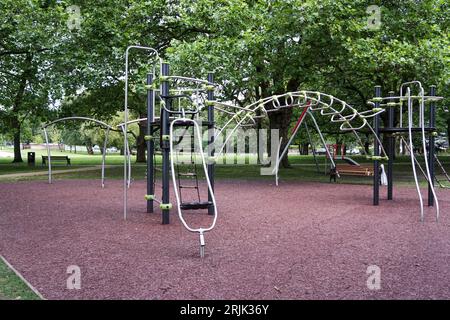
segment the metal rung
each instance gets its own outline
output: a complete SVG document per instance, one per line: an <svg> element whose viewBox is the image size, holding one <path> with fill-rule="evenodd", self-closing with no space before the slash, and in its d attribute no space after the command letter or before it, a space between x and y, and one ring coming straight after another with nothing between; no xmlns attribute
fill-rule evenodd
<svg viewBox="0 0 450 320"><path fill-rule="evenodd" d="M178 173L179 176L185 176L194 177L198 175L195 173Z"/></svg>
<svg viewBox="0 0 450 320"><path fill-rule="evenodd" d="M198 189L198 187L196 186L181 186L180 184L179 188L194 189Z"/></svg>
<svg viewBox="0 0 450 320"><path fill-rule="evenodd" d="M184 210L191 210L206 209L210 207L213 203L209 201L207 202L188 202L182 203L180 204L180 208Z"/></svg>

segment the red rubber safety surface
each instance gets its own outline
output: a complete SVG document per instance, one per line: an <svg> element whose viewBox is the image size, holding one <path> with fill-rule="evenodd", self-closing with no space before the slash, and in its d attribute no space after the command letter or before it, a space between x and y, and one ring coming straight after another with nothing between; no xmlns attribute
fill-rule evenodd
<svg viewBox="0 0 450 320"><path fill-rule="evenodd" d="M426 208L426 222L419 223L419 202L414 188L395 188L393 201L382 200L377 208L371 205L372 189L368 186L310 183L282 182L278 188L268 181L217 181L216 188L219 215L216 229L206 234L206 258L199 259L199 237L184 229L173 210L170 225L162 225L159 206L154 214L145 214L145 182L135 182L129 192L129 220L123 221L122 198L122 182L107 180L106 189L101 189L99 181L55 181L52 186L40 181L0 184L0 253L48 299L419 299L450 299L450 191L440 189L441 222L435 223L433 208ZM71 264L81 267L81 290L66 289L67 269ZM381 268L381 291L369 290L366 283L368 278L367 269L372 264ZM212 220L203 210L186 214L187 220L206 225Z"/></svg>

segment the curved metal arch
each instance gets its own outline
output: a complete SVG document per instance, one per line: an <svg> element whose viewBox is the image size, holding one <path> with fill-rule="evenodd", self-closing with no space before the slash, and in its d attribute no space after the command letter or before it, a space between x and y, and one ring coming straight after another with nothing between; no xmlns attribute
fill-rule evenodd
<svg viewBox="0 0 450 320"><path fill-rule="evenodd" d="M236 125L226 137L225 140L216 156L223 153L225 146L232 135L243 122L245 119L252 118L259 108L265 115L275 109L266 110L266 105L270 104L278 110L284 108L298 107L302 108L306 107L306 101L311 101L315 102L315 106L323 106L310 111L319 110L322 116L329 115L333 123L341 123L340 128L341 131L352 131L357 139L358 143L363 147L362 141L357 132L357 130L367 127L378 141L383 155L386 156L387 154L379 138L375 133L372 127L366 119L384 111L377 111L372 115L368 115L368 110L361 114L353 107L348 104L344 101L328 94L315 91L297 91L295 92L290 92L261 99L237 111L235 115L227 121L223 127L219 131L216 136L221 136L227 126L236 121ZM298 99L297 103L282 106L279 101L280 98L289 98L291 103ZM358 127L354 127L349 123L357 119L361 120L363 124ZM332 106L335 102L340 104L340 111ZM344 110L352 111L350 115L341 115ZM322 97L327 98L329 103L323 101ZM300 103L300 99L305 100L304 104ZM324 110L331 110L325 113Z"/></svg>
<svg viewBox="0 0 450 320"><path fill-rule="evenodd" d="M106 127L106 134L103 147L102 160L102 170L101 179L102 189L105 185L105 172L106 152L106 148L109 136L110 131L113 127L99 120L93 118L77 116L71 117L66 117L58 119L44 125L42 128L43 129L46 142L47 155L48 159L48 180L50 185L52 182L51 156L51 154L49 143L47 128L50 126L60 122L75 120L87 121L96 123Z"/></svg>
<svg viewBox="0 0 450 320"><path fill-rule="evenodd" d="M173 76L165 76L166 79L171 79L176 81L177 80L181 81L190 82L194 83L207 85L218 86L217 84L207 81L207 80L190 77L188 77L172 75Z"/></svg>
<svg viewBox="0 0 450 320"><path fill-rule="evenodd" d="M159 67L161 70L162 61L157 50L153 48L149 47L133 45L127 47L125 54L125 88L124 111L124 124L125 124L123 128L124 132L128 132L128 86L129 64L129 55L131 50L133 49L151 52L151 53L155 54L156 58L159 62ZM127 217L127 209L128 197L127 193L128 189L127 182L127 154L126 150L129 148L125 133L124 137L124 177L123 188L124 186L123 194L123 198L124 206L123 211L124 221ZM154 75L156 73L156 63L153 63L152 70ZM155 99L155 97L152 98Z"/></svg>
<svg viewBox="0 0 450 320"><path fill-rule="evenodd" d="M77 116L72 116L74 117L66 117L58 119L44 125L43 128L47 128L49 126L60 122L74 120L78 120L94 122L102 125L106 127L106 128L113 129L113 127L99 120L93 118Z"/></svg>

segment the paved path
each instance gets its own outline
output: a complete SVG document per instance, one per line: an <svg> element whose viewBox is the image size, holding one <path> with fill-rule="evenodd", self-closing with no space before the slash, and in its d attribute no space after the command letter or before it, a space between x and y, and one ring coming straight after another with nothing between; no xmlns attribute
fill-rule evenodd
<svg viewBox="0 0 450 320"><path fill-rule="evenodd" d="M42 170L44 171L26 172L0 175L0 180L4 179L19 178L24 177L43 176L48 175L48 171L46 170ZM68 173L89 171L100 170L101 170L101 165L97 165L99 166L92 166L84 168L80 168L63 170L54 170L52 171L52 175ZM109 166L105 166L105 170L107 168L113 167L110 164Z"/></svg>
<svg viewBox="0 0 450 320"><path fill-rule="evenodd" d="M0 151L0 157L3 158L11 158L15 155L12 152Z"/></svg>

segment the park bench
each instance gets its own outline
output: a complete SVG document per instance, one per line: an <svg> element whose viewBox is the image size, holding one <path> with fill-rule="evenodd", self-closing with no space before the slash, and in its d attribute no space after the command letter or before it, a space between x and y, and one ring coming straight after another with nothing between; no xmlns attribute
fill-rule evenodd
<svg viewBox="0 0 450 320"><path fill-rule="evenodd" d="M67 165L71 165L70 158L67 156L51 156L51 161L52 163L58 161L66 161ZM42 165L46 165L46 163L48 160L48 156L42 156Z"/></svg>
<svg viewBox="0 0 450 320"><path fill-rule="evenodd" d="M358 165L342 164L338 164L334 170L330 170L330 181L333 179L336 183L336 177L338 172L342 177L342 175L353 176L365 176L369 177L374 175L374 173L373 168Z"/></svg>

